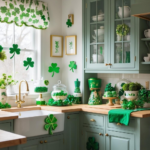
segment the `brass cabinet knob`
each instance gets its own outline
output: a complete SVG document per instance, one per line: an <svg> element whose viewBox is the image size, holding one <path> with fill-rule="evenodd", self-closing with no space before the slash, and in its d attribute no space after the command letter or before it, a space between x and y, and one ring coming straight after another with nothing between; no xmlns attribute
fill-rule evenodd
<svg viewBox="0 0 150 150"><path fill-rule="evenodd" d="M101 133L98 134L101 136L103 136L103 134Z"/></svg>
<svg viewBox="0 0 150 150"><path fill-rule="evenodd" d="M91 122L95 122L95 120L94 119L90 119Z"/></svg>
<svg viewBox="0 0 150 150"><path fill-rule="evenodd" d="M70 119L70 116L67 116L67 119Z"/></svg>
<svg viewBox="0 0 150 150"><path fill-rule="evenodd" d="M44 143L47 143L47 140L45 140Z"/></svg>
<svg viewBox="0 0 150 150"><path fill-rule="evenodd" d="M113 64L110 63L107 65L111 66Z"/></svg>
<svg viewBox="0 0 150 150"><path fill-rule="evenodd" d="M106 66L110 65L106 63L105 66Z"/></svg>
<svg viewBox="0 0 150 150"><path fill-rule="evenodd" d="M118 123L116 124L119 126L123 125L124 124Z"/></svg>
<svg viewBox="0 0 150 150"><path fill-rule="evenodd" d="M109 136L106 132L105 136Z"/></svg>
<svg viewBox="0 0 150 150"><path fill-rule="evenodd" d="M43 141L40 141L40 144L43 144Z"/></svg>

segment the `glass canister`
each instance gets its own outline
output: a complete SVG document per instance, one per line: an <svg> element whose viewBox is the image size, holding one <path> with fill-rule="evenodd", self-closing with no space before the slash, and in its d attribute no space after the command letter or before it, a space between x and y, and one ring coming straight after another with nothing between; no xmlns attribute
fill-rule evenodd
<svg viewBox="0 0 150 150"><path fill-rule="evenodd" d="M65 85L61 84L61 82L59 79L58 84L54 85L53 87L53 91L51 93L51 97L55 100L53 101L63 100L67 99L68 93L68 92Z"/></svg>

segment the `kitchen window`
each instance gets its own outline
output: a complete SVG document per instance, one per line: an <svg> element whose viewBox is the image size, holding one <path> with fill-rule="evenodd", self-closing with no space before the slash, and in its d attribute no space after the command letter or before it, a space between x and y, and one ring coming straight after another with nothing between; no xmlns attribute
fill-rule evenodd
<svg viewBox="0 0 150 150"><path fill-rule="evenodd" d="M35 29L32 27L27 27L23 25L22 27L19 27L14 24L0 23L0 45L1 45L5 48L2 50L6 51L7 59L8 60L0 61L0 75L2 75L2 73L6 73L8 75L12 75L14 79L18 80L19 81L24 79L28 81L34 80L38 77L36 76L37 72L37 69L36 71L37 65L36 67L38 48L38 36L36 35L40 35L37 33L41 31L36 29ZM13 55L9 53L9 48L12 47L13 44L18 44L18 47L21 49L20 54L21 55L15 55L13 59L11 59L9 58ZM27 57L31 57L34 62L34 68L30 68L27 70L26 71L26 67L23 66L23 61L27 59Z"/></svg>

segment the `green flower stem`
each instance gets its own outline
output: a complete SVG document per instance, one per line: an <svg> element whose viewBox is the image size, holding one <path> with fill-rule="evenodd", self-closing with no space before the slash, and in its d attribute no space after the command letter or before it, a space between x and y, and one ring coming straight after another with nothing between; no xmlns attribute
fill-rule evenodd
<svg viewBox="0 0 150 150"><path fill-rule="evenodd" d="M25 69L28 70L29 68L29 64L28 67Z"/></svg>
<svg viewBox="0 0 150 150"><path fill-rule="evenodd" d="M10 56L10 60L11 59L15 56L15 54L14 52L11 58Z"/></svg>

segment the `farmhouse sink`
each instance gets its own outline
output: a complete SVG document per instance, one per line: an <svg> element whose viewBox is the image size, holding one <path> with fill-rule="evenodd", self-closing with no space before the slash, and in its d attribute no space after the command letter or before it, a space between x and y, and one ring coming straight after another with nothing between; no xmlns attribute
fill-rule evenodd
<svg viewBox="0 0 150 150"><path fill-rule="evenodd" d="M14 132L18 134L23 135L27 137L36 136L42 135L49 134L49 131L44 130L45 121L44 123L44 121L47 116L51 114L53 114L57 119L57 125L58 125L56 129L52 131L54 133L64 131L64 117L65 119L64 113L50 111L40 110L32 110L34 111L29 111L13 112L17 114L18 114L18 119L15 119L14 122Z"/></svg>

